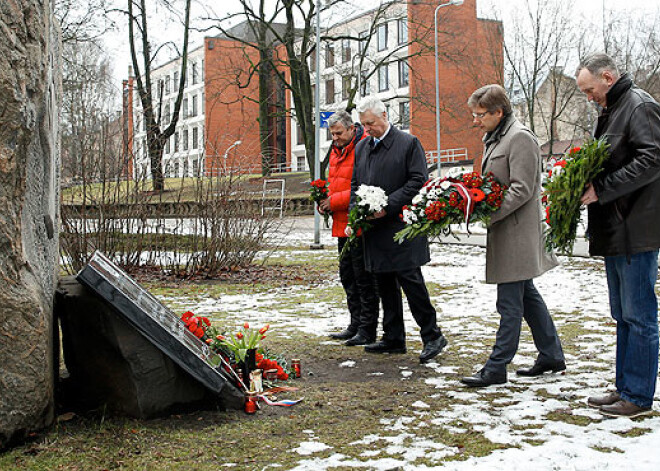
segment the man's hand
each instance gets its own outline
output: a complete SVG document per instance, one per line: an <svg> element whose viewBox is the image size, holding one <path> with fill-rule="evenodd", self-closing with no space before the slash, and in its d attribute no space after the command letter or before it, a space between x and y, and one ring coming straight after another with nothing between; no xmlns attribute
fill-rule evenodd
<svg viewBox="0 0 660 471"><path fill-rule="evenodd" d="M386 211L383 209L379 211L374 213L373 215L367 217L368 220L372 220L381 218L385 216L386 215Z"/></svg>
<svg viewBox="0 0 660 471"><path fill-rule="evenodd" d="M585 205L590 205L588 204L594 203L598 201L598 197L591 183L589 183L585 192L582 196L581 199L581 203Z"/></svg>
<svg viewBox="0 0 660 471"><path fill-rule="evenodd" d="M344 231L346 236L349 237L351 237L353 233L353 231L351 227L350 226L346 226L345 231Z"/></svg>
<svg viewBox="0 0 660 471"><path fill-rule="evenodd" d="M319 211L323 214L331 211L330 202L330 197L327 198L319 202Z"/></svg>

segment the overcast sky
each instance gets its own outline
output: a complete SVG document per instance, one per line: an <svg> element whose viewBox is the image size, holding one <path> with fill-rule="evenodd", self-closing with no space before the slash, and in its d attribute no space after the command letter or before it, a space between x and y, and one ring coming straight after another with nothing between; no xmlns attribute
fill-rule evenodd
<svg viewBox="0 0 660 471"><path fill-rule="evenodd" d="M619 12L627 12L635 14L650 14L660 12L660 0L575 0L575 6L582 14L596 22L602 21L603 10ZM120 28L106 35L106 42L109 53L113 60L113 68L117 83L120 88L122 79L126 78L130 61L125 22L125 18L117 15L114 18ZM240 3L236 0L194 0L194 8L191 24L197 25L201 23L200 18L208 16L222 18L238 10ZM524 11L526 2L535 0L478 0L477 4L479 16L490 18L497 17L503 19L506 31L507 25L507 17L514 11ZM150 33L153 39L163 41L169 39L173 39L182 35L182 27L174 21L166 19L167 15L162 11L157 11L150 19ZM204 36L217 34L216 30L206 33L192 32L191 37L190 48L199 46ZM370 7L378 4L380 0L351 0L364 7ZM174 54L170 52L159 56L159 62L164 62ZM125 8L126 0L114 0L119 8ZM448 8L461 8L459 6ZM182 4L183 0L177 0Z"/></svg>

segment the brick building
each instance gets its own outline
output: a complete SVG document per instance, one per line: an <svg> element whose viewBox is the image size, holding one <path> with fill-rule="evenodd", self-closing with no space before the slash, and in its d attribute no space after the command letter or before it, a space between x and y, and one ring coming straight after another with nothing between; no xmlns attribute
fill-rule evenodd
<svg viewBox="0 0 660 471"><path fill-rule="evenodd" d="M419 137L431 161L437 157L435 123L434 5L416 0L392 2L381 9L362 12L337 22L323 32L325 36L365 37L373 24L375 33L368 42L347 40L323 43L319 56L321 63L321 84L312 76L312 84L320 87L321 111L335 111L346 108L348 87L359 85L358 97L375 94L386 103L391 122ZM238 41L222 36L204 39L204 45L190 51L184 102L177 132L166 146L163 160L165 176L209 175L228 168L259 172L261 167L258 115L259 88L254 66L258 61L257 50ZM441 154L444 164L478 165L482 148L481 135L472 128L472 119L465 103L471 92L482 85L502 81L502 23L477 17L476 0L465 0L464 5L439 9L439 72L441 115ZM269 146L274 156L276 170L304 171L308 169L304 146L291 107L291 95L273 75L269 104L272 118ZM162 83L165 92L161 98L166 122L176 95L181 59L175 59L152 70L153 84ZM144 148L146 137L139 110L136 105L134 145L135 176L149 176L148 158ZM250 30L243 23L232 30L232 36L250 42ZM329 132L321 132L321 156L330 144ZM355 59L364 52L366 58L358 74Z"/></svg>

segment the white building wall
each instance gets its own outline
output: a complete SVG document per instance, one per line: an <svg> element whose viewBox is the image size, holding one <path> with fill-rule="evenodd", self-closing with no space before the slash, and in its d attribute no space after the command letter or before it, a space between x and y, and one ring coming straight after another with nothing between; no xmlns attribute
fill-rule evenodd
<svg viewBox="0 0 660 471"><path fill-rule="evenodd" d="M378 33L374 34L369 43L361 73L372 74L367 80L368 84L367 95L375 95L383 101L388 109L388 114L391 124L401 126L400 104L409 103L410 98L409 85L399 83L399 61L404 60L409 55L407 41L403 39L399 43L398 22L402 20L407 32L407 4L402 2L389 5L384 13L380 12L378 26L387 24L387 38L386 47L379 51L377 45ZM321 72L320 101L321 111L337 111L345 109L348 101L342 98L342 77L348 74L357 75L357 61L359 42L351 41L351 61L343 63L342 41L334 41L334 66L326 67L326 45L322 43L320 58ZM346 35L359 36L369 30L377 10L372 10L336 24L323 33L332 36ZM306 171L308 167L304 146L298 135L298 127L294 116L292 117L291 128L292 157L291 161L292 171ZM321 128L321 160L325 157L331 142L327 128ZM382 64L387 68L388 84L380 91L378 72L373 71ZM334 79L334 99L330 102L326 100L326 84L328 79ZM312 84L316 84L315 65L311 62ZM363 96L360 90L354 101L358 102ZM353 119L358 122L358 113L353 111Z"/></svg>
<svg viewBox="0 0 660 471"><path fill-rule="evenodd" d="M175 134L170 137L163 154L163 171L165 177L199 176L203 171L204 145L206 133L204 129L205 117L204 74L204 46L191 50L188 55L187 75L181 108ZM169 108L169 119L164 117L161 121L161 130L166 128L172 116L180 79L181 58L176 58L152 70L152 83L157 110L162 103L162 115ZM135 127L134 138L134 179L151 178L150 164L146 148L146 134L141 104L136 86L134 93L134 123ZM162 81L164 94L159 95L159 85Z"/></svg>

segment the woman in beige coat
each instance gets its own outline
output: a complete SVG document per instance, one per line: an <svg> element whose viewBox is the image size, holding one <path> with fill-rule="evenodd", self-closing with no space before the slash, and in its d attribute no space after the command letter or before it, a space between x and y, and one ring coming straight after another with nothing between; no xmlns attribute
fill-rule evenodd
<svg viewBox="0 0 660 471"><path fill-rule="evenodd" d="M507 379L506 368L517 351L523 317L529 326L539 355L532 368L516 371L519 375L536 376L549 371L557 372L565 369L565 360L556 329L545 304L533 283L533 279L557 265L556 257L545 250L542 224L541 195L541 161L539 145L533 133L515 118L506 91L500 85L487 85L474 92L468 101L476 125L485 132L482 173L492 172L499 181L509 187L501 207L493 214L487 236L486 263L486 282L497 284L497 309L501 318L494 348L484 367L478 373L460 380L466 385L476 387L505 383Z"/></svg>

